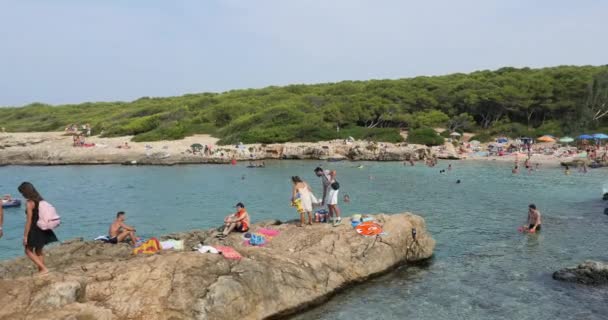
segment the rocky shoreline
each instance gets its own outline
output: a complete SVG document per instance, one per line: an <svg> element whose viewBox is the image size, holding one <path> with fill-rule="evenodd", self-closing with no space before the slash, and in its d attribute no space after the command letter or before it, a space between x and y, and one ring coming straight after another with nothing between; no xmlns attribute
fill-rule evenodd
<svg viewBox="0 0 608 320"><path fill-rule="evenodd" d="M228 164L234 159L238 161L285 160L323 160L338 161L342 160L363 161L390 161L423 160L437 156L428 146L401 143L397 144L362 141L345 141L341 140L311 143L258 144L237 146L216 146L217 139L207 136L195 136L176 141L165 141L144 143L130 142L131 137L109 138L92 137L86 140L92 145L88 147L72 147L72 137L60 133L12 133L0 135L0 165L91 165L114 164L139 165L213 164ZM193 153L190 144L213 145L212 153ZM439 158L454 159L459 157L454 154L442 154ZM123 148L125 141L129 144L129 148Z"/></svg>
<svg viewBox="0 0 608 320"><path fill-rule="evenodd" d="M22 258L0 263L0 319L147 319L265 319L281 317L321 304L338 291L407 263L426 260L432 256L435 242L427 231L424 220L420 216L405 213L392 215L379 214L374 217L383 227L386 234L379 237L365 237L356 233L347 221L337 227L324 223L302 228L289 223L271 222L254 224L253 231L263 227L269 227L281 232L263 247L245 246L241 234L232 234L220 244L232 247L243 256L240 260L229 260L220 255L195 251L174 252L167 250L151 256L131 255L131 248L124 244L114 245L76 240L48 249L46 259L52 272L45 276L32 276L34 265ZM213 237L215 230L201 230L169 235L163 238L182 239L187 249L199 243L215 246L220 242Z"/></svg>

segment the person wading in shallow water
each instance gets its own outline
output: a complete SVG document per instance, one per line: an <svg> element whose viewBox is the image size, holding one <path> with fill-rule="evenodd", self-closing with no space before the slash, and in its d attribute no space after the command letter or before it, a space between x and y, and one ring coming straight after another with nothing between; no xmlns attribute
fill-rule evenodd
<svg viewBox="0 0 608 320"><path fill-rule="evenodd" d="M24 182L17 188L23 197L27 199L26 206L26 221L24 231L23 244L25 248L25 255L37 266L40 273L46 275L49 271L45 265L44 259L43 248L47 244L58 241L57 237L52 230L43 230L39 228L37 224L39 217L39 205L43 198L30 182Z"/></svg>
<svg viewBox="0 0 608 320"><path fill-rule="evenodd" d="M523 228L529 232L533 233L541 230L541 215L540 211L536 208L535 204L530 204L529 206L528 217L528 224Z"/></svg>

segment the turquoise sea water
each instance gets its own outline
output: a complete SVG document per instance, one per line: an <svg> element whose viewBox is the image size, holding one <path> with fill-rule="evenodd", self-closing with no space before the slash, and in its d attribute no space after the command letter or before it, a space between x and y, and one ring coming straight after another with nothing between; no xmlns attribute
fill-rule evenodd
<svg viewBox="0 0 608 320"><path fill-rule="evenodd" d="M344 214L411 211L424 216L437 245L434 259L425 265L403 268L382 277L340 293L323 306L300 315L296 319L604 319L608 314L608 295L605 290L555 282L550 273L560 268L576 264L585 259L608 259L608 216L603 214L602 189L608 170L598 169L565 177L559 169L545 168L531 174L511 175L509 164L489 163L453 162L454 170L445 175L438 172L449 162L442 162L435 168L404 166L398 163L363 163L364 169L355 168L361 163L324 163L325 167L337 169L343 191L351 196L351 204L342 204ZM263 169L223 166L128 167L118 166L0 167L0 193L17 194L16 188L24 179L33 182L44 196L58 208L64 222L57 234L63 240L79 236L91 238L105 233L117 210L127 211L127 222L134 225L145 236L160 235L176 231L217 226L238 201L244 202L255 220L274 218L291 219L297 216L289 204L291 175L300 175L319 191L320 183L311 172L318 162L283 161L270 163ZM5 237L0 240L0 260L21 255L20 241L23 233L24 215L23 208L5 210ZM543 231L537 235L521 235L516 228L525 222L527 204L535 202L543 214Z"/></svg>

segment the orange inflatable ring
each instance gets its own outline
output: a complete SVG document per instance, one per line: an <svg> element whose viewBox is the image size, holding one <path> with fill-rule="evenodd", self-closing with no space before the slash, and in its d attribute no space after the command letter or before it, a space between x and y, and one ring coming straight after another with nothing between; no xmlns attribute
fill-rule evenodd
<svg viewBox="0 0 608 320"><path fill-rule="evenodd" d="M355 227L357 233L362 235L365 236L375 236L380 234L383 232L382 228L378 223L372 222L363 222Z"/></svg>

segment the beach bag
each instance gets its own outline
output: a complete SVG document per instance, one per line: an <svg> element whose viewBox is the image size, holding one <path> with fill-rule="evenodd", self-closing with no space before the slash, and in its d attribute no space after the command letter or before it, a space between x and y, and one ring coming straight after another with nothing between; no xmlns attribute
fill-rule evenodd
<svg viewBox="0 0 608 320"><path fill-rule="evenodd" d="M324 209L322 209L315 212L315 222L321 223L323 222L327 222L328 215L328 211Z"/></svg>
<svg viewBox="0 0 608 320"><path fill-rule="evenodd" d="M305 213L305 211L302 202L300 198L297 198L292 202L292 206L295 207L298 213Z"/></svg>
<svg viewBox="0 0 608 320"><path fill-rule="evenodd" d="M152 238L150 239L134 249L133 250L133 254L141 254L139 253L148 254L153 254L160 251L161 250L161 246L159 242L156 238Z"/></svg>
<svg viewBox="0 0 608 320"><path fill-rule="evenodd" d="M334 181L331 185L331 188L334 190L339 190L340 186L339 182L338 181Z"/></svg>
<svg viewBox="0 0 608 320"><path fill-rule="evenodd" d="M257 234L251 234L251 236L249 240L250 245L255 246L259 246L264 245L266 241L264 237L264 236Z"/></svg>
<svg viewBox="0 0 608 320"><path fill-rule="evenodd" d="M38 205L38 209L39 217L37 222L37 226L42 230L53 230L60 226L61 221L60 217L57 213L55 208L51 204L46 201L40 201Z"/></svg>

